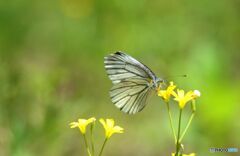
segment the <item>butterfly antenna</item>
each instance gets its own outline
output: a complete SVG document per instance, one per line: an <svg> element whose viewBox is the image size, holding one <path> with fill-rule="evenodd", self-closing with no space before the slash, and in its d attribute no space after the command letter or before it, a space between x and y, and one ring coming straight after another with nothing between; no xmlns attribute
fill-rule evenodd
<svg viewBox="0 0 240 156"><path fill-rule="evenodd" d="M187 74L182 74L184 75L177 75L164 77L164 79L167 83L169 79L169 78L182 77L187 77Z"/></svg>

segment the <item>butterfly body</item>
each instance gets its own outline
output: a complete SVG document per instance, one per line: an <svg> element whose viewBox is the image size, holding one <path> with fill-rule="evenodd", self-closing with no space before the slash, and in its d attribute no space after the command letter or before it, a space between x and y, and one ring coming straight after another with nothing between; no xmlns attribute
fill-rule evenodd
<svg viewBox="0 0 240 156"><path fill-rule="evenodd" d="M130 56L122 52L117 52L104 58L105 68L110 79L113 83L113 87L110 90L110 96L113 103L122 111L129 114L134 114L142 110L145 106L148 95L153 91L158 89L163 79L157 77L147 66Z"/></svg>

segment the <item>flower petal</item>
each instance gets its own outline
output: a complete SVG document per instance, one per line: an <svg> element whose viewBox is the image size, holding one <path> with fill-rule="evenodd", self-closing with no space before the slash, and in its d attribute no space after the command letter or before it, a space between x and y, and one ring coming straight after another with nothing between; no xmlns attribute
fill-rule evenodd
<svg viewBox="0 0 240 156"><path fill-rule="evenodd" d="M78 127L78 122L72 122L68 125L70 125L70 128L74 128Z"/></svg>
<svg viewBox="0 0 240 156"><path fill-rule="evenodd" d="M99 119L99 121L103 126L106 131L107 127L107 126L104 120L105 119L100 118L102 119Z"/></svg>
<svg viewBox="0 0 240 156"><path fill-rule="evenodd" d="M114 133L123 133L123 129L124 130L122 127L118 126L114 126L113 131L114 129Z"/></svg>
<svg viewBox="0 0 240 156"><path fill-rule="evenodd" d="M112 119L106 119L106 123L109 128L113 128L114 126L114 120Z"/></svg>

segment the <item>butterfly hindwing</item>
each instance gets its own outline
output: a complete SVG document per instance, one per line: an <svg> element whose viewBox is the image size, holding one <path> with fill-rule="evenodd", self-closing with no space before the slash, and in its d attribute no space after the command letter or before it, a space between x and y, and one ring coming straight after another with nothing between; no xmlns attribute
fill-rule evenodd
<svg viewBox="0 0 240 156"><path fill-rule="evenodd" d="M116 84L111 88L110 92L110 96L113 103L122 111L129 114L134 114L140 111L144 108L146 102L147 96L149 93L151 89L147 86L142 84L136 84L135 82L125 81L127 82L123 82Z"/></svg>

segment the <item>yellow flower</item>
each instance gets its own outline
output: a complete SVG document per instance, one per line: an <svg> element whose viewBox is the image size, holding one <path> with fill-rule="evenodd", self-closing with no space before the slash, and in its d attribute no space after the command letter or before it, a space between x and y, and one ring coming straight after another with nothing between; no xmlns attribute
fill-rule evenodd
<svg viewBox="0 0 240 156"><path fill-rule="evenodd" d="M105 135L107 139L111 137L112 134L117 133L123 133L123 129L124 130L122 127L118 126L114 126L114 120L112 119L106 119L106 123L104 120L105 119L100 118L102 119L99 120L100 122L103 126L105 130Z"/></svg>
<svg viewBox="0 0 240 156"><path fill-rule="evenodd" d="M165 102L168 102L173 91L176 87L173 83L172 81L171 81L169 86L168 86L166 90L159 90L158 92L158 96L161 96Z"/></svg>
<svg viewBox="0 0 240 156"><path fill-rule="evenodd" d="M93 117L86 120L87 119L78 119L78 122L72 122L68 125L70 125L70 128L74 128L78 127L81 133L84 134L86 133L86 129L87 125L89 125L91 123L96 121L97 120Z"/></svg>
<svg viewBox="0 0 240 156"><path fill-rule="evenodd" d="M178 89L176 94L173 90L172 94L175 98L173 99L176 101L178 101L179 105L179 106L181 109L184 108L187 102L192 100L198 97L200 97L200 92L198 90L190 91L185 94L184 90L182 90Z"/></svg>
<svg viewBox="0 0 240 156"><path fill-rule="evenodd" d="M194 153L190 153L192 154L182 154L182 156L196 156L196 154ZM172 153L172 156L175 156L175 153Z"/></svg>

